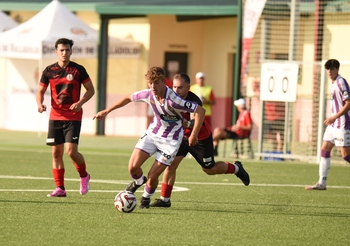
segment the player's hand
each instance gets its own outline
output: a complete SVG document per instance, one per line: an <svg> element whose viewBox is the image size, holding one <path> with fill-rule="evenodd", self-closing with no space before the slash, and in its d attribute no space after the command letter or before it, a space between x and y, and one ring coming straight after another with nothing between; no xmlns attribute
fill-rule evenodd
<svg viewBox="0 0 350 246"><path fill-rule="evenodd" d="M239 128L239 126L235 125L231 126L231 129L229 129L230 131L234 132L238 130Z"/></svg>
<svg viewBox="0 0 350 246"><path fill-rule="evenodd" d="M185 119L183 119L182 124L183 128L188 128L188 121Z"/></svg>
<svg viewBox="0 0 350 246"><path fill-rule="evenodd" d="M95 119L102 120L106 117L108 113L107 110L101 110L103 111L99 111L93 118L93 120Z"/></svg>
<svg viewBox="0 0 350 246"><path fill-rule="evenodd" d="M78 112L81 110L81 105L78 103L73 103L70 107L69 109L73 111Z"/></svg>
<svg viewBox="0 0 350 246"><path fill-rule="evenodd" d="M191 134L188 140L189 142L189 146L195 146L198 142L198 137L196 136L192 136L192 134Z"/></svg>
<svg viewBox="0 0 350 246"><path fill-rule="evenodd" d="M328 118L324 121L325 126L326 125L332 125L330 124L334 123L335 119L336 118L330 117Z"/></svg>
<svg viewBox="0 0 350 246"><path fill-rule="evenodd" d="M46 111L46 105L42 105L38 107L38 112L41 113L45 111Z"/></svg>

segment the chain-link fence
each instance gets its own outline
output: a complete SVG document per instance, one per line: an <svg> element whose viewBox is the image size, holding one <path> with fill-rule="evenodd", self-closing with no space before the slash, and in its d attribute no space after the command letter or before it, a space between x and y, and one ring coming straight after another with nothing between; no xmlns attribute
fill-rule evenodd
<svg viewBox="0 0 350 246"><path fill-rule="evenodd" d="M242 93L247 99L256 126L255 132L252 136L256 155L263 159L281 160L286 158L308 160L316 163L324 128L323 122L326 116L330 116L329 95L331 82L323 73L323 62L331 58L337 59L341 62L340 74L350 81L350 51L347 47L350 42L350 35L347 34L350 29L350 1L343 0L335 1L275 0L267 0L250 48L248 61L244 79L241 83L244 89ZM263 62L298 62L299 68L297 86L297 96L295 102L277 102L273 99L260 101L260 90L261 66ZM339 149L335 148L332 153L333 160L343 161L340 154Z"/></svg>

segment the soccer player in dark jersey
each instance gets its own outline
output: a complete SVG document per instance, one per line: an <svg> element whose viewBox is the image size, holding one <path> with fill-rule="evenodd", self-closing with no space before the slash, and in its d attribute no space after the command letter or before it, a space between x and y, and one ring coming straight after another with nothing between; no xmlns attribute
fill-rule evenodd
<svg viewBox="0 0 350 246"><path fill-rule="evenodd" d="M55 46L56 54L58 58L57 62L48 66L43 70L36 96L36 100L39 114L47 110L44 101L44 95L49 85L51 92L51 107L48 130L48 136L46 142L52 149L52 172L56 188L52 193L47 195L49 197L66 197L64 178L65 168L63 159L64 149L66 143L65 150L73 163L80 176L80 194L84 195L88 192L90 176L87 172L84 158L82 154L78 152L78 148L83 110L82 107L95 93L93 84L89 76L84 67L69 60L72 53L73 40L61 38L56 41ZM87 90L80 98L81 85Z"/></svg>
<svg viewBox="0 0 350 246"><path fill-rule="evenodd" d="M241 162L237 161L232 163L221 161L215 162L214 155L213 140L210 127L205 120L204 121L198 135L198 145L189 146L188 137L191 133L193 125L193 120L189 113L183 113L185 132L185 134L178 152L177 152L176 156L171 165L166 168L163 177L160 199L156 199L155 202L150 205L152 207L170 207L171 205L170 198L175 181L176 175L176 170L181 162L188 152L192 155L201 166L203 171L208 175L223 174L235 174L247 187L251 181L249 175L245 170ZM195 102L201 105L201 101L200 98L190 91L190 78L185 74L176 74L173 79L173 90L184 99Z"/></svg>

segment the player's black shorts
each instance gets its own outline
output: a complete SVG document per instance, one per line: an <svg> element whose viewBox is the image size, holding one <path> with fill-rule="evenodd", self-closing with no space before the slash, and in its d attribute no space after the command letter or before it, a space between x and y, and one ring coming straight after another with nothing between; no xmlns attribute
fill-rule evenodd
<svg viewBox="0 0 350 246"><path fill-rule="evenodd" d="M202 167L202 168L209 169L213 168L215 164L214 155L214 151L212 134L209 137L203 140L198 141L197 145L193 146L189 146L188 138L183 138L181 145L178 151L176 156L186 156L188 152L191 153L191 154Z"/></svg>
<svg viewBox="0 0 350 246"><path fill-rule="evenodd" d="M232 139L238 139L238 136L235 132L225 129L225 131L227 134L227 138Z"/></svg>
<svg viewBox="0 0 350 246"><path fill-rule="evenodd" d="M79 140L81 128L81 121L69 121L53 120L49 120L48 135L46 142L46 144L51 146L56 145L58 145L66 142L79 144Z"/></svg>

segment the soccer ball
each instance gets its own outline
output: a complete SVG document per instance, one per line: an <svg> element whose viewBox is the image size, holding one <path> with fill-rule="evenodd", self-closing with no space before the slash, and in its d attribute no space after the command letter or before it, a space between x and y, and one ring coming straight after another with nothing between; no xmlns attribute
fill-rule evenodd
<svg viewBox="0 0 350 246"><path fill-rule="evenodd" d="M132 192L128 191L120 191L116 196L114 200L114 205L116 209L120 212L129 213L133 211L137 204L137 200L135 195Z"/></svg>

